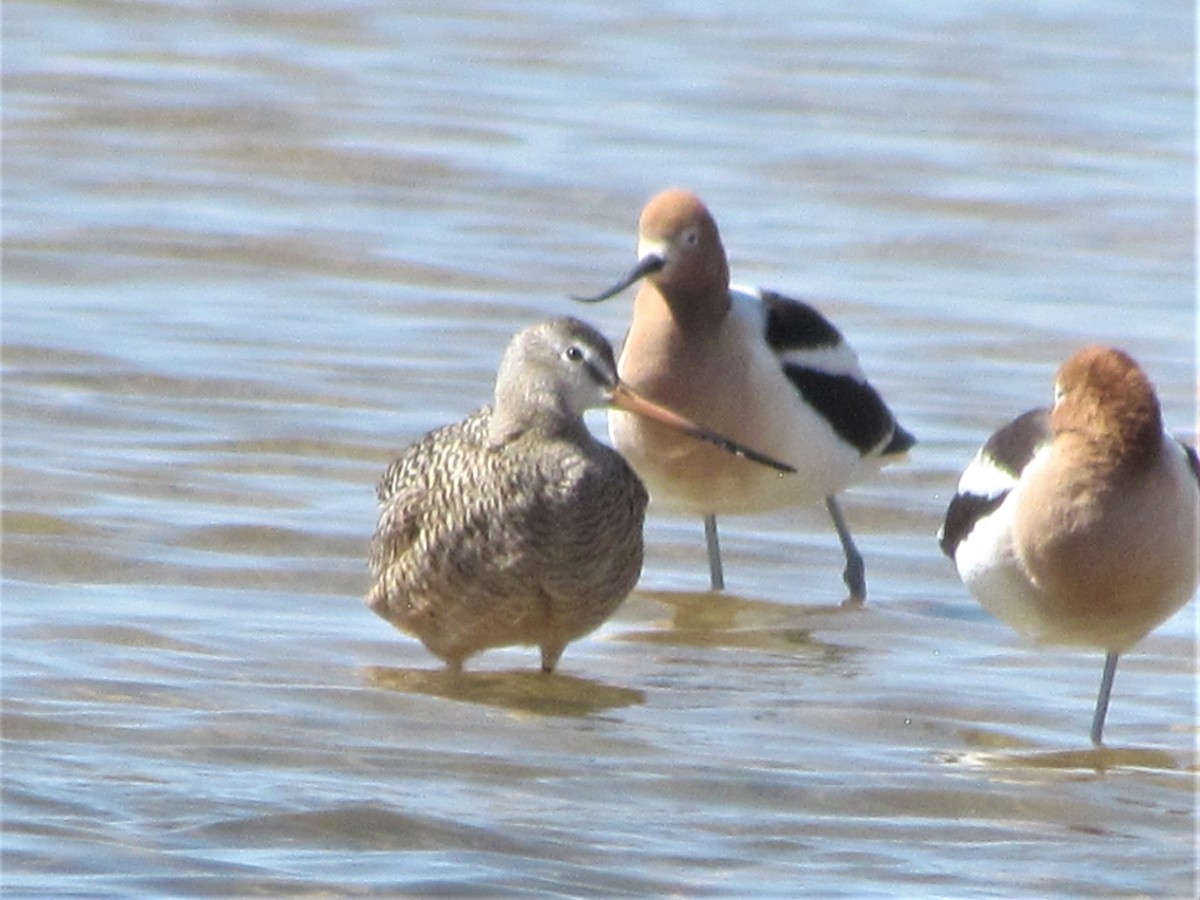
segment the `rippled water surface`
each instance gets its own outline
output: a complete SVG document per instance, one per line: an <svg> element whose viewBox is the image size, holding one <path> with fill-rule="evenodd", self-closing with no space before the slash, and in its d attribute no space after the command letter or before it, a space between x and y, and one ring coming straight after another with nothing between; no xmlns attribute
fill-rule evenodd
<svg viewBox="0 0 1200 900"><path fill-rule="evenodd" d="M1101 663L1098 653L1032 650L973 603L932 539L960 469L992 428L1048 397L1054 367L1084 341L1119 343L1151 371L1173 429L1195 434L1192 5L1180 2L875 3L689 2L33 2L4 3L3 590L3 887L10 896L472 895L579 896L706 895L1187 896L1195 894L1196 752L1194 602L1122 661L1103 751L1086 742ZM905 425L922 439L909 462L849 491L843 503L867 560L870 598L862 610L841 610L840 552L822 509L725 521L727 593L709 595L699 522L652 515L643 583L610 623L566 651L558 675L542 677L528 648L486 653L459 680L361 605L375 478L400 446L487 400L500 351L515 330L556 313L581 313L618 340L629 317L629 296L582 310L565 295L602 288L632 261L636 214L648 195L675 183L699 190L718 216L737 277L811 298L838 321Z"/></svg>

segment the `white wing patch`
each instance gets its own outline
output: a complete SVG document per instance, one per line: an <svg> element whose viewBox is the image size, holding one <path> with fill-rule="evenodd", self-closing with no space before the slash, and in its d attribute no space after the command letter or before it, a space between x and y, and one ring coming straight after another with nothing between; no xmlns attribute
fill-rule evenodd
<svg viewBox="0 0 1200 900"><path fill-rule="evenodd" d="M867 381L857 355L846 341L841 340L837 344L810 349L793 349L775 354L781 366L794 365L831 375L849 376L863 383ZM730 293L734 312L741 317L754 315L759 322L758 333L764 333L766 312L761 289L756 286L731 284Z"/></svg>
<svg viewBox="0 0 1200 900"><path fill-rule="evenodd" d="M965 469L958 483L957 493L961 495L967 494L988 499L998 497L1011 490L1017 484L1018 476L998 463L991 455L980 450Z"/></svg>

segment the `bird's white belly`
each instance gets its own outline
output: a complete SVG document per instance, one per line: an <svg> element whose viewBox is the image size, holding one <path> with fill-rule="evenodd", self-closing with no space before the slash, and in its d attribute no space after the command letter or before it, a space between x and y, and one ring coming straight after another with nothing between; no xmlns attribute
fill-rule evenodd
<svg viewBox="0 0 1200 900"><path fill-rule="evenodd" d="M1192 476L1176 473L1177 481L1187 486L1173 495L1179 502L1155 504L1153 510L1158 521L1142 523L1148 545L1155 547L1177 572L1170 586L1159 593L1154 591L1130 604L1115 604L1098 596L1096 604L1083 610L1058 602L1054 594L1043 587L1022 562L1013 542L1013 523L1026 483L1018 484L995 511L980 520L958 546L954 558L960 577L985 609L1034 643L1064 644L1123 650L1183 606L1196 588L1195 550L1197 538L1195 489L1184 480ZM1122 566L1137 567L1139 554L1133 554ZM1029 464L1035 468L1042 459Z"/></svg>
<svg viewBox="0 0 1200 900"><path fill-rule="evenodd" d="M1011 538L1011 521L1015 506L1011 493L1004 503L989 515L979 520L957 548L954 561L960 577L985 610L1032 642L1055 642L1057 631L1055 624L1044 616L1044 599L1019 563Z"/></svg>

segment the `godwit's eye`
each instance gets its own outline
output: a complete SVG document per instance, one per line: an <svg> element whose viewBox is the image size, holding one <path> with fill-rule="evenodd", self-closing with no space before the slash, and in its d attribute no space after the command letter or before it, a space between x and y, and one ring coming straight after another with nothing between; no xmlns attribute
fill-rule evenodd
<svg viewBox="0 0 1200 900"><path fill-rule="evenodd" d="M683 236L683 243L687 246L695 246L699 240L699 234L697 229L689 229Z"/></svg>
<svg viewBox="0 0 1200 900"><path fill-rule="evenodd" d="M571 345L565 350L564 355L566 359L572 362L578 362L584 359L583 351L577 345Z"/></svg>

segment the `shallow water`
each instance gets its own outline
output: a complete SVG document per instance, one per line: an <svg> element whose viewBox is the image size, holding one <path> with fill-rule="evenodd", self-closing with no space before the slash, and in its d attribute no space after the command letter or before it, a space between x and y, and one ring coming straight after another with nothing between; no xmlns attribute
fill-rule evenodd
<svg viewBox="0 0 1200 900"><path fill-rule="evenodd" d="M1152 372L1172 427L1192 435L1196 422L1192 7L1188 4L1026 3L810 3L575 3L33 3L4 3L3 890L12 896L449 895L1193 895L1196 767L1194 603L1122 660L1102 751L1086 740L1102 660L1094 653L1031 650L971 601L932 539L960 469L991 429L1047 397L1056 363L1089 340L1121 344ZM375 479L399 446L485 401L503 344L519 327L560 312L581 313L618 340L629 315L628 297L582 310L564 296L605 286L632 261L636 213L648 195L672 183L695 187L717 213L737 277L811 298L835 318L905 425L922 440L909 462L849 491L843 504L867 560L870 598L862 610L842 610L837 542L819 508L723 522L728 593L709 595L699 522L652 515L643 583L611 622L567 651L556 677L539 677L532 649L486 653L458 680L361 605Z"/></svg>

